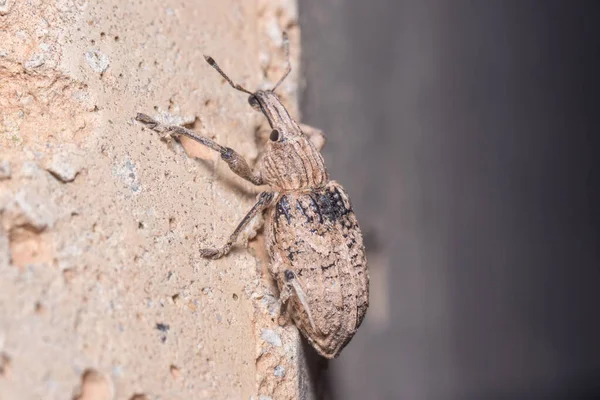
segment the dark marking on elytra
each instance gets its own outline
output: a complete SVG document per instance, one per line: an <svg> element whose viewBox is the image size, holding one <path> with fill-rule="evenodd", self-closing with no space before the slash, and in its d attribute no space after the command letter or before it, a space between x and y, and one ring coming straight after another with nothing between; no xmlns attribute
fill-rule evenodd
<svg viewBox="0 0 600 400"><path fill-rule="evenodd" d="M313 209L315 213L315 214L319 216L319 223L323 223L323 216L320 208L317 201L313 198L312 194L309 194L308 196L311 201L311 206Z"/></svg>
<svg viewBox="0 0 600 400"><path fill-rule="evenodd" d="M335 266L335 264L333 263L330 264L321 266L321 270L324 271L325 271Z"/></svg>
<svg viewBox="0 0 600 400"><path fill-rule="evenodd" d="M276 212L275 219L278 224L279 218L282 214L283 215L285 216L288 223L288 225L291 221L291 218L290 207L288 199L286 195L283 195L278 202L276 206Z"/></svg>
<svg viewBox="0 0 600 400"><path fill-rule="evenodd" d="M308 214L308 210L304 207L300 201L301 200L297 200L296 203L296 207L305 217L307 222L309 223L313 222L314 218L313 219L312 215Z"/></svg>
<svg viewBox="0 0 600 400"><path fill-rule="evenodd" d="M292 250L291 251L292 247L289 247L286 250L288 259L291 261L294 261L295 257L301 252L297 250ZM297 247L293 247L294 248L299 248Z"/></svg>
<svg viewBox="0 0 600 400"><path fill-rule="evenodd" d="M325 191L318 194L316 202L320 210L320 214L326 219L333 222L337 221L342 217L352 212L351 208L346 208L339 191L336 189L332 191Z"/></svg>

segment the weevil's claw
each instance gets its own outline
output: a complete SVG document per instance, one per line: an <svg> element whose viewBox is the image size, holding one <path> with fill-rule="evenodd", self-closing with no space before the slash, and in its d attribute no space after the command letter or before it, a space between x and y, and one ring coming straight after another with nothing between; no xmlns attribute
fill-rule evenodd
<svg viewBox="0 0 600 400"><path fill-rule="evenodd" d="M229 253L230 249L231 249L231 245L228 244L221 248L208 248L200 249L200 254L202 257L211 259L215 260L220 258Z"/></svg>
<svg viewBox="0 0 600 400"><path fill-rule="evenodd" d="M158 124L158 122L149 116L145 114L141 113L138 113L135 118L135 120L142 123L152 129L154 129Z"/></svg>
<svg viewBox="0 0 600 400"><path fill-rule="evenodd" d="M209 249L200 249L200 254L203 258L216 259L217 259L223 256L222 255L218 249L213 249L207 248Z"/></svg>

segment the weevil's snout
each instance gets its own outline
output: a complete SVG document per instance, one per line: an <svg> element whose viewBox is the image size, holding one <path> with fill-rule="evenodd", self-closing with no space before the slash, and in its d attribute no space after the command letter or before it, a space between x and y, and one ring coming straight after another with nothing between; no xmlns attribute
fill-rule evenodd
<svg viewBox="0 0 600 400"><path fill-rule="evenodd" d="M280 99L272 90L258 90L249 96L248 102L252 108L264 114L272 128L278 130L281 134L270 140L277 141L285 137L296 136L300 135L300 130L295 121L290 116L288 112L285 108Z"/></svg>

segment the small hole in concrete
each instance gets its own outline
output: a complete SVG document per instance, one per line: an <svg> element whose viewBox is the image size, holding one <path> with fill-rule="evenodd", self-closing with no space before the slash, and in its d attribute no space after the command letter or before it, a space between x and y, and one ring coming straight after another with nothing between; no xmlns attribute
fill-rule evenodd
<svg viewBox="0 0 600 400"><path fill-rule="evenodd" d="M238 295L234 293L232 296L233 298L233 300L237 301L239 297L238 296Z"/></svg>
<svg viewBox="0 0 600 400"><path fill-rule="evenodd" d="M36 314L43 314L45 310L44 306L43 306L39 301L35 303L34 310Z"/></svg>
<svg viewBox="0 0 600 400"><path fill-rule="evenodd" d="M180 378L181 372L180 374L180 369L176 366L175 365L171 365L170 368L170 372L172 377L176 380Z"/></svg>
<svg viewBox="0 0 600 400"><path fill-rule="evenodd" d="M143 394L139 394L137 393L133 395L129 400L150 400L150 399L147 395Z"/></svg>
<svg viewBox="0 0 600 400"><path fill-rule="evenodd" d="M11 363L11 359L6 353L2 352L0 354L0 377L6 376L10 373Z"/></svg>

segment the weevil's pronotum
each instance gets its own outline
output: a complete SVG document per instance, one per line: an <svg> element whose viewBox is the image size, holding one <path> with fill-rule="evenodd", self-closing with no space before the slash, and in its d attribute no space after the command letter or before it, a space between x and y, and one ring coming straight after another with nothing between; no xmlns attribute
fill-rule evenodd
<svg viewBox="0 0 600 400"><path fill-rule="evenodd" d="M221 70L213 58L205 56L206 61L234 88L249 95L248 102L255 109L263 113L272 129L263 154L254 169L235 151L183 127L163 125L145 114L138 114L136 119L157 132L187 136L218 152L234 173L256 185L267 185L269 189L259 194L257 202L238 225L223 247L200 250L202 257L217 259L227 254L247 224L258 214L268 210L265 229L267 249L271 259L270 271L279 288L283 314L290 315L298 328L320 355L329 358L337 357L353 336L364 318L368 304L368 274L362 234L347 194L340 184L329 179L320 150L325 141L319 130L296 123L274 92L292 70L289 59L289 41L284 34L284 44L288 65L283 76L271 90L258 90L254 93L235 83Z"/></svg>

